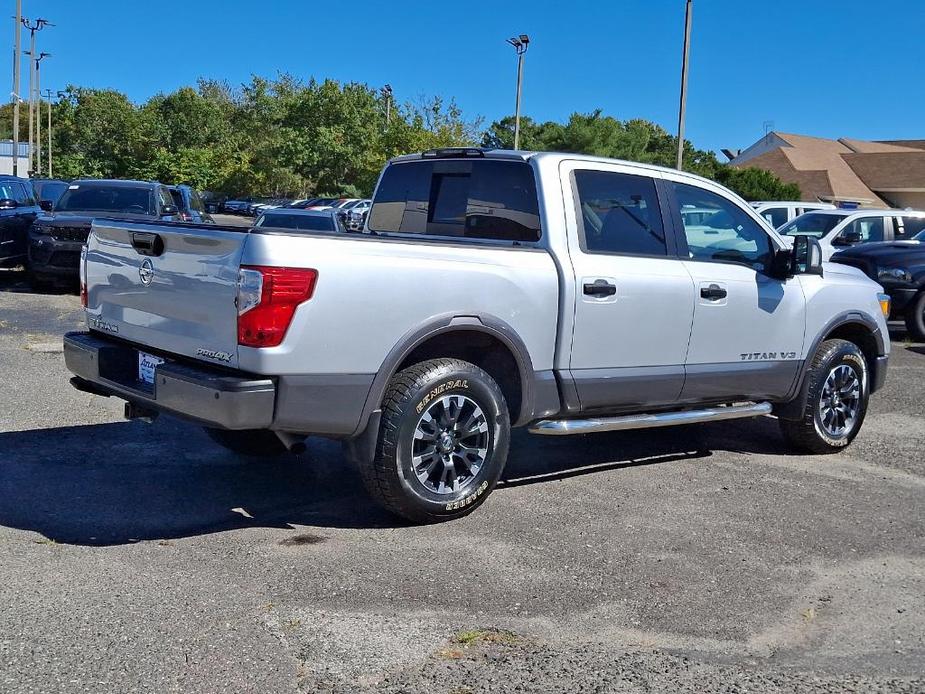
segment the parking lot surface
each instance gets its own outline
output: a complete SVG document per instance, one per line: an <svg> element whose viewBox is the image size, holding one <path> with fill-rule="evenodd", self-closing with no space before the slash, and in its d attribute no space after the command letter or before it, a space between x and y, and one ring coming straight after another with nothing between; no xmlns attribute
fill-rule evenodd
<svg viewBox="0 0 925 694"><path fill-rule="evenodd" d="M925 346L908 343L897 327L887 386L873 398L866 424L855 444L841 455L822 457L789 455L771 418L695 427L549 439L516 433L503 482L483 507L460 521L435 526L409 527L372 505L336 443L316 440L304 456L248 460L217 448L195 426L165 417L150 425L122 421L122 404L71 390L59 343L62 332L82 325L77 296L32 293L16 271L0 275L0 692L84 692L146 690L162 692L668 692L925 691Z"/></svg>

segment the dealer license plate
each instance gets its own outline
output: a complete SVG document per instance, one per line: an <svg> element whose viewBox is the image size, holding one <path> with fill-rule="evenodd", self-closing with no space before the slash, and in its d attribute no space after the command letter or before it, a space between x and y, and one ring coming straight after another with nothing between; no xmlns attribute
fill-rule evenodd
<svg viewBox="0 0 925 694"><path fill-rule="evenodd" d="M149 385L154 385L155 369L157 365L164 363L165 360L159 357L138 351L138 380Z"/></svg>

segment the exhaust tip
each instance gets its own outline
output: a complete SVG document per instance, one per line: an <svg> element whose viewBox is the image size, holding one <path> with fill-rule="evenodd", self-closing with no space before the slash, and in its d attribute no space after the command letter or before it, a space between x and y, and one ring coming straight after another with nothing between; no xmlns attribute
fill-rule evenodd
<svg viewBox="0 0 925 694"><path fill-rule="evenodd" d="M306 436L290 434L286 432L276 431L276 435L286 448L290 452L297 455L304 453L307 449L306 440Z"/></svg>

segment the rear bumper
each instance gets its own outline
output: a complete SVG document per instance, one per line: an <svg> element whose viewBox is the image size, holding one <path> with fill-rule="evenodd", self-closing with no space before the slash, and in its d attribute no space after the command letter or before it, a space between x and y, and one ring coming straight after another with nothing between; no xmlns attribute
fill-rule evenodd
<svg viewBox="0 0 925 694"><path fill-rule="evenodd" d="M208 426L227 429L264 429L272 427L276 385L273 379L243 374L231 374L206 367L196 367L176 362L163 363L156 368L154 386L148 386L137 380L137 350L124 343L103 338L87 332L70 332L64 336L64 354L67 367L76 377L75 388L104 395L113 395L147 408L183 417Z"/></svg>

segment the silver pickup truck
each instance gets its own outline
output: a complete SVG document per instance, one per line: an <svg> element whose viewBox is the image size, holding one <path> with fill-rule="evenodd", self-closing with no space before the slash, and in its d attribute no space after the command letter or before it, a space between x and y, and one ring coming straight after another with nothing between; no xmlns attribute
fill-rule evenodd
<svg viewBox="0 0 925 694"><path fill-rule="evenodd" d="M260 454L302 449L309 434L342 439L349 458L357 463L371 495L393 512L420 523L464 516L484 501L503 472L513 426L541 435L579 434L766 415L777 416L786 440L801 450L824 454L848 446L862 425L870 395L884 382L890 345L885 320L890 306L880 287L852 267L823 264L818 242L800 236L791 250L747 203L716 183L674 170L572 154L445 149L390 160L381 177L362 233L309 233L285 229L95 221L81 264L81 290L89 330L65 335L65 355L76 389L126 399L126 417L151 418L161 411L203 424L214 440L238 452Z"/></svg>

